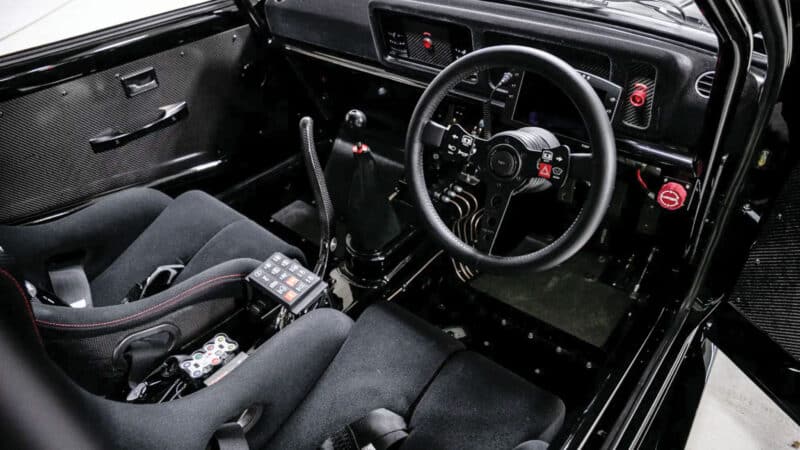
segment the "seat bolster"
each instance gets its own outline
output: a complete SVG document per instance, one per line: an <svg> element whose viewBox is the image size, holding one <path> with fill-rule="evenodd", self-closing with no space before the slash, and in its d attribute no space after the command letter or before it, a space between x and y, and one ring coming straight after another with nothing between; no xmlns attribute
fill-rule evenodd
<svg viewBox="0 0 800 450"><path fill-rule="evenodd" d="M210 239L189 261L185 268L175 281L181 282L207 269L223 262L237 258L248 258L260 261L265 261L275 252L280 252L291 258L294 258L304 263L304 257L299 249L285 242L251 220L243 218L226 226Z"/></svg>
<svg viewBox="0 0 800 450"><path fill-rule="evenodd" d="M84 269L90 279L101 272L129 246L167 207L173 199L158 191L146 188L133 188L107 196L76 212L53 221L31 226L0 226L0 243L7 251L15 256L20 267L27 276L34 275L35 281L47 286L45 264L52 256L80 252L85 254Z"/></svg>
<svg viewBox="0 0 800 450"><path fill-rule="evenodd" d="M386 303L368 308L357 321L349 337L323 377L289 420L275 433L275 426L254 430L253 441L260 448L268 437L274 433L267 447L271 449L316 449L328 437L345 425L360 419L373 410L384 408L402 416L408 416L413 405L443 364L453 353L463 350L462 344L434 327L422 321L396 305Z"/></svg>
<svg viewBox="0 0 800 450"><path fill-rule="evenodd" d="M159 266L189 261L214 235L231 223L245 219L242 215L208 194L198 191L190 191L179 196L107 267L97 277L90 279L93 297L96 306L112 305L122 300L133 285L145 279Z"/></svg>
<svg viewBox="0 0 800 450"><path fill-rule="evenodd" d="M74 336L96 336L133 328L146 323L155 324L158 318L182 308L210 300L243 297L246 292L244 278L259 265L260 261L249 259L236 259L215 266L180 283L174 285L164 291L136 302L98 308L77 309L46 305L37 303L33 305L37 323L45 336L51 333L60 337L66 332Z"/></svg>
<svg viewBox="0 0 800 450"><path fill-rule="evenodd" d="M529 440L551 441L562 426L565 414L565 405L558 397L536 386L478 354L471 352L461 352L448 361L423 395L411 417L410 424L411 432L403 447L408 450L433 448L471 450L507 450Z"/></svg>
<svg viewBox="0 0 800 450"><path fill-rule="evenodd" d="M345 315L332 309L321 309L310 312L257 348L244 363L219 382L185 398L163 404L143 405L119 403L86 394L96 416L93 426L108 430L114 440L113 449L204 449L219 426L237 416L247 407L257 405L265 407L259 423L280 424L303 399L319 378L341 347L352 327L352 320Z"/></svg>

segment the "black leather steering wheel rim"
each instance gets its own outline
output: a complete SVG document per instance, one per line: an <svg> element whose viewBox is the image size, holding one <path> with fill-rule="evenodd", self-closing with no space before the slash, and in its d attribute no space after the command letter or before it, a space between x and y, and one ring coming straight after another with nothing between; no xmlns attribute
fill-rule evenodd
<svg viewBox="0 0 800 450"><path fill-rule="evenodd" d="M508 45L485 48L468 54L444 69L430 84L420 98L410 121L406 141L406 174L411 194L417 205L423 224L437 242L453 257L477 269L487 271L503 271L523 269L546 270L557 266L576 254L591 238L600 225L612 198L616 172L616 150L614 134L605 107L591 86L575 69L559 58L544 51L522 46ZM442 101L454 87L472 74L490 69L513 67L542 76L563 90L577 108L587 130L592 148L591 186L585 204L570 227L556 240L536 252L514 256L498 256L484 253L460 240L440 217L430 197L425 179L423 163L424 145L422 139L425 128Z"/></svg>

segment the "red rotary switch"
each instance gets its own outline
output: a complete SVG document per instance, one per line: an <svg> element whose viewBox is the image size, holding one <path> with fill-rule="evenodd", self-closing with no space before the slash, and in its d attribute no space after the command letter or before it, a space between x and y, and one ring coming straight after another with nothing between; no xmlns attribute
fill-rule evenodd
<svg viewBox="0 0 800 450"><path fill-rule="evenodd" d="M649 89L647 85L640 83L634 84L634 89L629 98L630 104L633 106L638 108L644 106L646 103Z"/></svg>
<svg viewBox="0 0 800 450"><path fill-rule="evenodd" d="M365 153L370 152L370 149L368 145L363 143L358 143L357 145L353 145L352 150L354 154L358 154L359 155Z"/></svg>
<svg viewBox="0 0 800 450"><path fill-rule="evenodd" d="M670 211L674 211L682 208L685 203L687 196L687 191L681 184L674 182L668 182L663 185L659 191L656 198L659 205L663 208Z"/></svg>
<svg viewBox="0 0 800 450"><path fill-rule="evenodd" d="M423 35L422 43L424 48L430 51L433 47L433 42L431 33L427 32L424 32Z"/></svg>

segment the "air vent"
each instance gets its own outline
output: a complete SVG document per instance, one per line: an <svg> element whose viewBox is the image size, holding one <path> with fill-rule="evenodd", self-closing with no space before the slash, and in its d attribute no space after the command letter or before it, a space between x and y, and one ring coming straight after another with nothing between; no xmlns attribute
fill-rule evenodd
<svg viewBox="0 0 800 450"><path fill-rule="evenodd" d="M711 71L702 74L697 80L695 86L696 91L701 97L705 98L709 98L711 93L712 88L715 76L715 72Z"/></svg>

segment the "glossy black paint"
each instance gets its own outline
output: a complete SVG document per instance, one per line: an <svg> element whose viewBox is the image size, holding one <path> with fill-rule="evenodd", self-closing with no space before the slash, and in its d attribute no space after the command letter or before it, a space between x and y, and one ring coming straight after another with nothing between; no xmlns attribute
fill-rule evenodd
<svg viewBox="0 0 800 450"><path fill-rule="evenodd" d="M694 268L694 279L660 347L654 354L627 405L604 444L604 448L631 448L640 445L658 416L662 403L673 386L684 359L690 352L701 325L706 322L715 302L697 302L706 292L710 267L732 213L737 207L737 195L741 190L758 139L781 87L786 68L787 42L788 35L785 28L789 22L779 1L756 1L755 16L746 17L739 3L733 0L715 1L698 1L721 39L720 66L729 69L718 73L710 114L714 114L718 127L709 129L713 135L707 136L713 143L711 158L715 158L722 131L731 124L734 115L732 97L741 94L742 80L748 69L753 26L759 26L764 34L770 66L764 85L764 94L760 97L759 108L748 134L748 139L742 142L727 165L720 165L718 180L710 192L705 217L712 218L708 236L699 252L699 262ZM730 95L720 97L725 91Z"/></svg>

